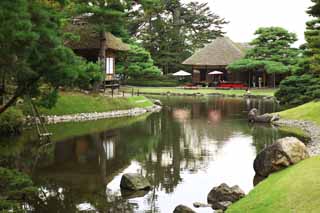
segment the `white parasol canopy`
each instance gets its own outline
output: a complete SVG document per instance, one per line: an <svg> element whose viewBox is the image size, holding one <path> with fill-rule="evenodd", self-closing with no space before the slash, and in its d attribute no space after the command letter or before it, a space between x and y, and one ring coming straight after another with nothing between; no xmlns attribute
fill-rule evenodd
<svg viewBox="0 0 320 213"><path fill-rule="evenodd" d="M211 75L223 75L224 73L220 71L214 71L207 74Z"/></svg>
<svg viewBox="0 0 320 213"><path fill-rule="evenodd" d="M173 76L190 76L191 74L185 71L181 70L173 74Z"/></svg>

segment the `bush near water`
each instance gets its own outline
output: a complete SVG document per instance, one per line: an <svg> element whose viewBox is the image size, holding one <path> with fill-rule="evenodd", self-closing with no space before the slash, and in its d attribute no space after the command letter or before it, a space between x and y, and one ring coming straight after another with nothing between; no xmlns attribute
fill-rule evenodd
<svg viewBox="0 0 320 213"><path fill-rule="evenodd" d="M22 112L22 111L16 108L9 108L8 110L3 113L0 114L0 134L5 135L12 135L20 133L22 129L24 123L25 117Z"/></svg>

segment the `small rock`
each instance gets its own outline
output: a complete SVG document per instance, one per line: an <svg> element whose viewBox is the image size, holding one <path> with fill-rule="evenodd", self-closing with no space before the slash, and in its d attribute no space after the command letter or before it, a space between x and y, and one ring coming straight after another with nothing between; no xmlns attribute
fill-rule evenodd
<svg viewBox="0 0 320 213"><path fill-rule="evenodd" d="M163 105L161 101L159 100L154 100L154 104L160 106L162 106Z"/></svg>
<svg viewBox="0 0 320 213"><path fill-rule="evenodd" d="M196 212L192 210L192 209L188 207L183 205L181 205L177 206L174 210L173 213L196 213Z"/></svg>
<svg viewBox="0 0 320 213"><path fill-rule="evenodd" d="M209 193L207 197L208 203L211 204L213 209L219 209L226 210L227 207L234 202L238 201L239 200L245 196L245 194L243 190L238 186L229 187L227 184L224 183L217 187L214 187Z"/></svg>
<svg viewBox="0 0 320 213"><path fill-rule="evenodd" d="M197 202L193 203L193 206L196 208L204 208L211 207L213 206L209 204L199 203L201 202Z"/></svg>
<svg viewBox="0 0 320 213"><path fill-rule="evenodd" d="M127 173L129 174L124 174L122 177L120 185L121 189L124 189L133 191L146 190L150 190L152 187L150 183L146 178L139 174Z"/></svg>

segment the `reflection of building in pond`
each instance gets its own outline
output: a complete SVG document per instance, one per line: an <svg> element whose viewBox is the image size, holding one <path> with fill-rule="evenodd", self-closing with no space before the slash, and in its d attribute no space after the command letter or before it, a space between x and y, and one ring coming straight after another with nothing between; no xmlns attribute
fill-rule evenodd
<svg viewBox="0 0 320 213"><path fill-rule="evenodd" d="M180 122L185 122L189 119L191 114L191 110L187 109L173 109L173 116L175 119L176 120Z"/></svg>

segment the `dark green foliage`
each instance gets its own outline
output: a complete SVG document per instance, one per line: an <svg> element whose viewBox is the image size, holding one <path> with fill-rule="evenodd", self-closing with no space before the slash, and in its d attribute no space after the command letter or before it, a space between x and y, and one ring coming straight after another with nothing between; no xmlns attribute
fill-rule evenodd
<svg viewBox="0 0 320 213"><path fill-rule="evenodd" d="M0 168L0 210L2 212L12 210L15 212L22 212L21 206L21 202L26 201L29 195L36 195L37 189L33 185L33 183L30 178L30 177L26 175L15 170L11 170L4 168Z"/></svg>
<svg viewBox="0 0 320 213"><path fill-rule="evenodd" d="M305 33L305 37L307 42L306 44L302 46L303 50L303 57L299 59L299 63L295 67L293 70L294 76L288 78L283 81L280 86L280 90L276 93L276 97L282 102L280 103L295 106L301 104L320 98L320 27L319 29L320 21L320 0L312 0L314 4L308 11L308 13L316 18L306 23L307 29Z"/></svg>
<svg viewBox="0 0 320 213"><path fill-rule="evenodd" d="M3 135L11 135L20 133L22 129L24 122L25 117L24 116L21 110L14 108L10 108L5 112L1 114L0 115L0 134Z"/></svg>
<svg viewBox="0 0 320 213"><path fill-rule="evenodd" d="M319 99L320 97L320 78L317 78L312 75L308 74L304 74L306 75L298 76L294 75L289 77L282 81L280 85L280 89L277 91L275 95L280 102L281 104L285 104L290 106L294 106L303 104L307 102L309 102L315 99Z"/></svg>
<svg viewBox="0 0 320 213"><path fill-rule="evenodd" d="M131 78L137 78L144 77L144 78L160 76L161 73L159 69L154 65L154 61L153 61L149 52L147 51L142 47L137 44L131 44L130 47L130 51L121 56L119 63L118 61L117 66L116 68L118 73L123 75L124 79Z"/></svg>
<svg viewBox="0 0 320 213"><path fill-rule="evenodd" d="M6 93L12 95L4 106L0 106L0 113L4 111L9 107L14 104L17 98L26 95L35 97L40 96L43 91L39 89L41 84L46 84L47 90L53 90L62 85L71 84L78 77L79 63L80 59L69 49L65 47L63 42L62 23L63 16L56 7L44 1L40 1L18 0L14 1L8 0L1 0L0 5L1 10L0 17L0 42L1 46L0 51L0 76L4 82L10 86Z"/></svg>
<svg viewBox="0 0 320 213"><path fill-rule="evenodd" d="M79 76L76 82L76 85L80 87L82 89L87 89L85 90L93 89L94 86L103 79L103 75L101 71L100 65L96 63L89 62L87 63L83 63L83 68L79 74Z"/></svg>
<svg viewBox="0 0 320 213"><path fill-rule="evenodd" d="M297 36L293 33L291 33L284 29L279 27L269 27L267 28L259 28L254 34L258 37L249 44L253 46L247 53L245 59L241 59L229 65L228 68L232 71L244 71L249 70L254 71L260 69L264 70L269 73L286 73L294 69L298 61L299 55L301 52L297 49L290 46L297 40Z"/></svg>
<svg viewBox="0 0 320 213"><path fill-rule="evenodd" d="M237 61L236 61L228 66L228 69L231 71L237 71L248 70L253 71L261 69L265 70L268 73L284 73L289 72L289 68L283 64L279 62L265 60L245 59L241 59Z"/></svg>

